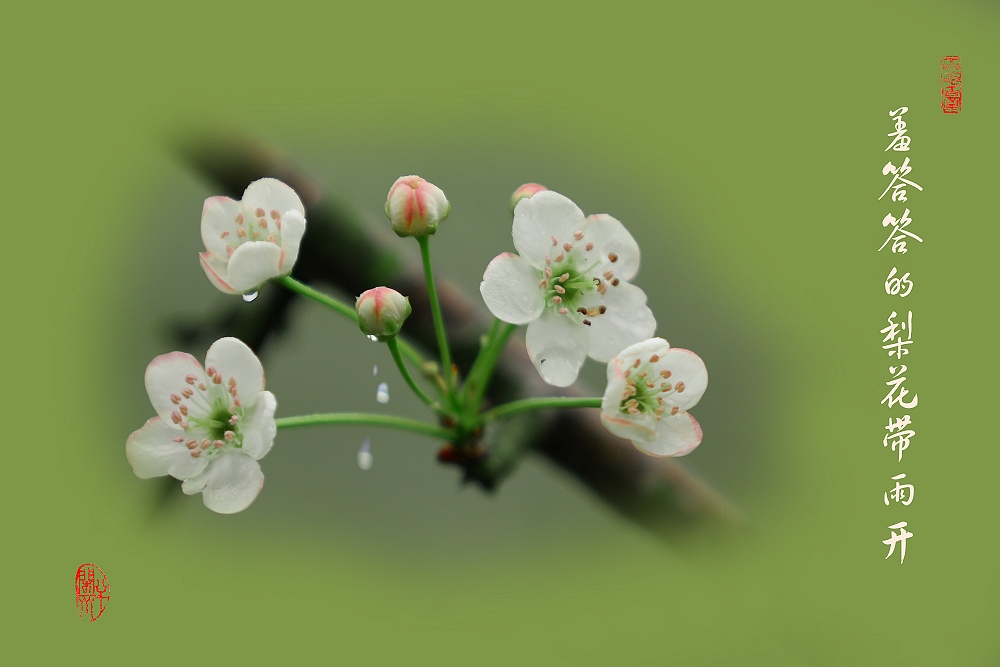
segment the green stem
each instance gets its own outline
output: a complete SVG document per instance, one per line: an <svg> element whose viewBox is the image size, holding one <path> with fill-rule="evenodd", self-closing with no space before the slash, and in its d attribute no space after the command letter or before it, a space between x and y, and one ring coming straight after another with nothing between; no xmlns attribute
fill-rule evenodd
<svg viewBox="0 0 1000 667"><path fill-rule="evenodd" d="M318 302L347 317L357 324L359 318L355 308L317 290L288 276L284 276L273 280L294 292ZM424 364L424 360L417 351L404 341L399 341L399 347L402 354L420 367Z"/></svg>
<svg viewBox="0 0 1000 667"><path fill-rule="evenodd" d="M438 426L405 418L388 415L364 413L326 413L280 418L275 420L278 429L330 424L379 426L414 432L446 440L454 439L454 432Z"/></svg>
<svg viewBox="0 0 1000 667"><path fill-rule="evenodd" d="M394 361L407 384L416 395L426 404L436 411L440 412L441 408L434 400L427 395L419 385L417 385L406 367L401 355L398 342L396 338L392 338L387 341L387 345Z"/></svg>
<svg viewBox="0 0 1000 667"><path fill-rule="evenodd" d="M469 399L466 404L473 413L477 412L501 354L509 338L516 329L515 325L495 320L488 336L487 342L477 357L470 372L466 385L469 390Z"/></svg>
<svg viewBox="0 0 1000 667"><path fill-rule="evenodd" d="M509 414L520 412L553 408L600 408L603 399L599 397L578 398L574 397L549 397L545 398L531 398L514 401L501 405L484 412L480 416L480 423L485 423Z"/></svg>
<svg viewBox="0 0 1000 667"><path fill-rule="evenodd" d="M420 247L425 279L428 291L433 320L442 366L442 370L449 393L453 396L454 384L454 375L452 371L452 364L450 351L446 335L442 314L433 276L429 248L429 237L425 235L416 237Z"/></svg>

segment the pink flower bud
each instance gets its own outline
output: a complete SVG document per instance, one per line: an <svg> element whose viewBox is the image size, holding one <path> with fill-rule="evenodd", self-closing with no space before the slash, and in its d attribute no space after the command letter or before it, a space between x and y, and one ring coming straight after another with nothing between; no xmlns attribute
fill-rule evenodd
<svg viewBox="0 0 1000 667"><path fill-rule="evenodd" d="M359 318L359 327L366 335L373 336L378 340L384 342L396 336L404 322L411 312L411 308L408 298L387 287L376 287L363 293L356 301L356 308Z"/></svg>
<svg viewBox="0 0 1000 667"><path fill-rule="evenodd" d="M521 186L512 194L510 202L510 209L512 214L518 202L523 199L527 199L539 192L547 190L547 188L539 184L533 183L528 183Z"/></svg>
<svg viewBox="0 0 1000 667"><path fill-rule="evenodd" d="M396 234L400 236L420 236L434 234L439 222L445 219L450 211L450 205L442 190L417 175L399 177L390 189L385 206L385 211Z"/></svg>

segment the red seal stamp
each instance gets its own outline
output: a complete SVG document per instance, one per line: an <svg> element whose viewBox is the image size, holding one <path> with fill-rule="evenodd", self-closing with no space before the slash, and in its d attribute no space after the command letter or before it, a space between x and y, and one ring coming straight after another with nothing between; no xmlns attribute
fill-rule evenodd
<svg viewBox="0 0 1000 667"><path fill-rule="evenodd" d="M940 60L941 107L944 114L958 114L962 108L962 74L960 56L946 56Z"/></svg>
<svg viewBox="0 0 1000 667"><path fill-rule="evenodd" d="M76 606L80 618L88 618L92 622L98 619L106 608L107 602L110 598L109 592L110 588L107 577L100 567L93 564L83 564L78 568L75 579L76 599Z"/></svg>

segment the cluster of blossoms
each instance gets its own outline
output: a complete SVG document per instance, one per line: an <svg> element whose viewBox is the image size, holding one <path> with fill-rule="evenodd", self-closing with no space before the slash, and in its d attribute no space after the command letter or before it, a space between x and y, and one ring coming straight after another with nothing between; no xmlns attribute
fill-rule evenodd
<svg viewBox="0 0 1000 667"><path fill-rule="evenodd" d="M602 421L610 432L631 440L638 449L653 456L682 456L702 442L701 426L686 410L696 405L707 387L706 365L692 351L670 348L664 339L652 337L657 325L642 290L630 282L639 270L640 246L617 219L604 214L586 216L571 200L534 183L520 187L511 198L514 245L518 253L501 253L487 267L479 291L495 318L510 325L526 325L527 353L544 381L559 388L573 384L586 357L607 363L608 384L600 405ZM459 392L452 366L430 267L428 240L451 210L443 191L415 175L399 178L390 189L384 208L394 231L401 237L414 236L420 244L445 377L437 376L438 400L428 395L408 372L396 338L411 311L410 300L388 287L376 287L360 295L352 309L289 278L306 228L304 205L293 189L269 177L251 183L239 202L226 197L209 197L203 206L201 231L206 250L199 256L210 282L226 294L250 294L271 279L354 318L365 335L387 344L406 383L448 425L471 415L467 432L451 431L394 417L393 427L460 438L478 430L491 411L479 414L480 391ZM278 427L322 423L386 423L383 418L348 413L275 420L276 398L264 388L264 373L258 358L236 338L222 338L209 348L204 367L191 355L177 351L157 357L148 365L144 384L156 415L126 440L126 455L139 478L169 475L181 480L184 493L202 493L204 504L218 513L233 513L245 509L259 495L264 479L257 461L270 451ZM495 354L480 373L488 379ZM541 398L526 410L551 406ZM498 336L492 343L502 346L507 337Z"/></svg>

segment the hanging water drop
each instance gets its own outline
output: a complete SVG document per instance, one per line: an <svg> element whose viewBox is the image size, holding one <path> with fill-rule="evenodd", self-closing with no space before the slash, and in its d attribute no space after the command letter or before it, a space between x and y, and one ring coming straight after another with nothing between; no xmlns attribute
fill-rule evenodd
<svg viewBox="0 0 1000 667"><path fill-rule="evenodd" d="M373 463L373 456L371 453L371 443L370 438L366 438L363 442L357 454L357 461L359 469L366 471L372 467Z"/></svg>
<svg viewBox="0 0 1000 667"><path fill-rule="evenodd" d="M378 372L378 367L379 366L375 365L373 367L373 376L376 376Z"/></svg>
<svg viewBox="0 0 1000 667"><path fill-rule="evenodd" d="M242 297L245 302L251 302L257 298L259 292L255 291L251 293L243 294Z"/></svg>
<svg viewBox="0 0 1000 667"><path fill-rule="evenodd" d="M377 402L381 404L387 404L390 400L388 386L386 382L383 382L378 385L376 397Z"/></svg>
<svg viewBox="0 0 1000 667"><path fill-rule="evenodd" d="M378 340L377 336L373 335L368 335L368 339L373 342L377 342Z"/></svg>

